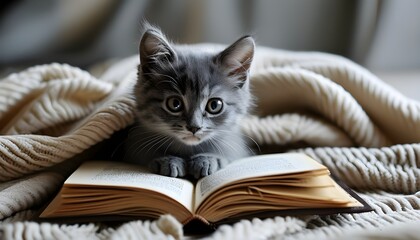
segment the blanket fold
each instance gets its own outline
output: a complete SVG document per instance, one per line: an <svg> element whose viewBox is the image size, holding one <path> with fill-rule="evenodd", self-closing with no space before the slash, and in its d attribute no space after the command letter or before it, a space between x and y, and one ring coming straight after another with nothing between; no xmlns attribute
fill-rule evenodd
<svg viewBox="0 0 420 240"><path fill-rule="evenodd" d="M336 175L359 193L376 211L368 213L321 216L245 220L233 225L221 226L209 239L229 238L236 236L271 238L335 239L342 235L380 234L379 230L393 225L398 226L420 223L420 103L407 98L362 67L345 58L329 54L310 52L292 52L261 47L257 50L251 72L251 88L256 101L256 108L252 115L240 122L243 133L261 148L269 146L286 151L303 152L324 164ZM131 93L136 77L137 55L113 64L97 77L86 71L64 64L55 63L33 67L0 80L0 220L0 238L14 235L18 239L33 239L58 236L102 239L127 238L134 236L152 236L160 238L183 238L182 226L169 216L164 216L158 221L139 221L127 223L118 228L98 225L94 223L86 225L62 225L43 223L26 222L36 208L43 204L59 187L70 172L71 167L63 167L58 164L75 164L83 159L83 154L118 131L134 123L135 103ZM412 227L404 228L394 228L395 232L406 228L420 235L420 229ZM307 146L297 149L292 146Z"/></svg>
<svg viewBox="0 0 420 240"><path fill-rule="evenodd" d="M31 68L19 74L13 74L0 81L0 106L1 113L0 120L4 125L1 131L0 142L0 182L20 177L59 163L87 149L97 143L109 137L116 131L125 127L133 121L133 111L134 101L123 94L115 96L112 92L123 91L111 83L98 80L85 71L63 64L51 64Z"/></svg>

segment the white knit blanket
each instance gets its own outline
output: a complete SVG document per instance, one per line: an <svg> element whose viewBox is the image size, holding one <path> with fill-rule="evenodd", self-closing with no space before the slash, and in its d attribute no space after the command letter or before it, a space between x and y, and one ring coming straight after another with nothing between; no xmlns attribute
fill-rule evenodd
<svg viewBox="0 0 420 240"><path fill-rule="evenodd" d="M232 225L221 226L212 234L204 237L211 239L285 239L392 238L420 238L420 103L406 98L365 69L344 58L328 54L290 52L260 47L257 51L251 73L252 91L256 98L256 111L254 115L242 121L243 132L253 138L262 148L269 147L276 151L298 151L306 153L326 165L330 170L354 189L374 208L374 212L358 214L341 214L328 216L280 217L269 219L244 220ZM79 162L87 157L92 147L133 122L135 104L129 93L136 77L136 67L138 56L115 63L97 78L88 72L63 64L52 64L33 67L0 80L0 239L181 239L185 237L180 224L170 216L162 216L158 221L135 221L112 227L95 223L80 225L52 224L29 221L61 185L63 181Z"/></svg>

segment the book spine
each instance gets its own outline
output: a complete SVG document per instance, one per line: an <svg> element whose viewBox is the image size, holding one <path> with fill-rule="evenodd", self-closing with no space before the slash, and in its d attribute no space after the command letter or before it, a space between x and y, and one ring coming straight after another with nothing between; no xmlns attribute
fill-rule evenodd
<svg viewBox="0 0 420 240"><path fill-rule="evenodd" d="M195 220L197 220L205 224L205 225L212 226L210 227L216 226L212 223L211 223L201 216L199 215L192 215L192 216L181 223L184 225L186 225L191 222Z"/></svg>

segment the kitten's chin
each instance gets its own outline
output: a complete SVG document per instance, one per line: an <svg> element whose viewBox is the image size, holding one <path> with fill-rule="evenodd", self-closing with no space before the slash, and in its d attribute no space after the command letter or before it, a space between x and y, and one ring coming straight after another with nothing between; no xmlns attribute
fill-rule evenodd
<svg viewBox="0 0 420 240"><path fill-rule="evenodd" d="M202 141L202 139L196 136L192 135L193 136L188 136L181 138L182 142L186 144L187 145L191 145L191 146L200 144Z"/></svg>

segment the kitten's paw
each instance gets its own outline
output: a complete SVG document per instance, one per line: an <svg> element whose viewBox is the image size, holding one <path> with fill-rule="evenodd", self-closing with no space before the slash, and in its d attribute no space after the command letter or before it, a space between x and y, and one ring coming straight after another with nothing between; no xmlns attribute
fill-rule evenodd
<svg viewBox="0 0 420 240"><path fill-rule="evenodd" d="M225 160L222 158L217 156L211 155L199 154L191 157L191 161L187 164L189 164L189 173L195 177L196 179L212 174L223 167L225 164Z"/></svg>
<svg viewBox="0 0 420 240"><path fill-rule="evenodd" d="M187 171L186 167L187 167L185 160L179 157L173 156L168 156L164 157L156 158L150 163L150 167L152 171L158 173L162 175L173 177L182 177L186 175Z"/></svg>

